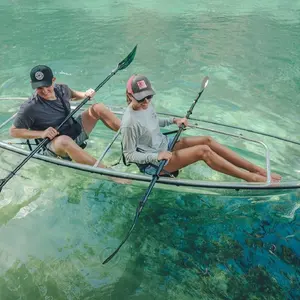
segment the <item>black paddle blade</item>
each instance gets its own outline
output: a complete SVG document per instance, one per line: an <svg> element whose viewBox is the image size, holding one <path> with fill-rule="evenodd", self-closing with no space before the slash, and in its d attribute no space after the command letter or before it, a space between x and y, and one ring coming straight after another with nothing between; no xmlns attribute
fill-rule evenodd
<svg viewBox="0 0 300 300"><path fill-rule="evenodd" d="M209 78L208 76L205 76L203 80L201 85L202 89L205 89L206 88L208 84Z"/></svg>
<svg viewBox="0 0 300 300"><path fill-rule="evenodd" d="M113 253L102 262L102 264L105 264L111 260L118 252L122 246L124 244L121 244Z"/></svg>
<svg viewBox="0 0 300 300"><path fill-rule="evenodd" d="M126 68L128 67L126 66L129 66L134 59L136 54L137 46L137 44L124 60L121 61L118 65L117 70L122 70Z"/></svg>

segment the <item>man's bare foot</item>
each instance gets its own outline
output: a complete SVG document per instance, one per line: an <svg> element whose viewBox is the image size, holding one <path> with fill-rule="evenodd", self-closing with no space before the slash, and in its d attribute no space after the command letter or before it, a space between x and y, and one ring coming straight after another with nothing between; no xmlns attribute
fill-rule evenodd
<svg viewBox="0 0 300 300"><path fill-rule="evenodd" d="M113 177L109 176L110 179L115 182L121 184L131 184L132 182L132 180L126 179L115 177Z"/></svg>

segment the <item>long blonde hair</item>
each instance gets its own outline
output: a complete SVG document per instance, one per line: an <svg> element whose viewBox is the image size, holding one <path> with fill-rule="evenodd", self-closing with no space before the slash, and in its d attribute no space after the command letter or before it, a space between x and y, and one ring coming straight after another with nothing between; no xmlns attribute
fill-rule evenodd
<svg viewBox="0 0 300 300"><path fill-rule="evenodd" d="M128 105L130 105L132 101L130 98L130 96L135 97L131 94L132 92L131 84L133 79L136 75L136 74L132 75L128 80L126 86L126 100ZM131 93L130 93L127 91L131 90Z"/></svg>
<svg viewBox="0 0 300 300"><path fill-rule="evenodd" d="M126 99L127 105L130 105L132 101L130 98L130 96L133 96L129 93L128 92L126 88Z"/></svg>

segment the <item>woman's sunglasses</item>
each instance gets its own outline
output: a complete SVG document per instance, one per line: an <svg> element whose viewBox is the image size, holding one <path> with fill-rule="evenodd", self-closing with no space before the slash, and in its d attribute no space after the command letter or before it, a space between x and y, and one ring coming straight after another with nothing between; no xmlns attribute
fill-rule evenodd
<svg viewBox="0 0 300 300"><path fill-rule="evenodd" d="M153 95L150 95L140 100L137 100L137 102L141 103L145 101L147 98L148 102L149 100L150 102L153 97Z"/></svg>

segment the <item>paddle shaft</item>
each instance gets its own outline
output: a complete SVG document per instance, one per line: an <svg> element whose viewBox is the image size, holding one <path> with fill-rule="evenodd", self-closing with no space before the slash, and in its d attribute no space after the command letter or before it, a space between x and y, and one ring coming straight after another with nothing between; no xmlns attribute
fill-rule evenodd
<svg viewBox="0 0 300 300"><path fill-rule="evenodd" d="M97 167L98 167L99 164L102 160L111 147L112 145L115 141L119 135L120 133L120 129L119 129L113 138L113 139L109 145L107 146L102 154L98 159L94 165L92 166Z"/></svg>
<svg viewBox="0 0 300 300"><path fill-rule="evenodd" d="M106 264L108 262L116 255L123 245L127 240L131 234L136 224L144 206L145 206L146 202L147 201L152 190L159 178L159 174L163 169L167 161L168 160L162 160L159 165L157 170L151 181L149 186L146 191L143 198L139 203L139 205L137 208L134 220L127 234L121 243L115 251L108 257L103 261L103 264ZM205 77L202 84L202 89L199 93L197 97L194 101L187 113L185 117L188 119L192 113L193 110L198 100L202 94L207 84L207 81L204 85L205 80L208 81L208 77ZM181 124L178 131L177 132L170 145L168 150L171 151L178 140L181 134L185 127L184 124Z"/></svg>

